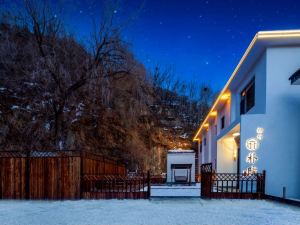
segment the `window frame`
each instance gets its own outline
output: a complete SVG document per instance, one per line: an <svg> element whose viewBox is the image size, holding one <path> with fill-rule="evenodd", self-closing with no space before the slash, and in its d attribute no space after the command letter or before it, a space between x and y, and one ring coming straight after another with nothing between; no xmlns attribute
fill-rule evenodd
<svg viewBox="0 0 300 225"><path fill-rule="evenodd" d="M224 114L221 118L220 122L221 124L220 128L221 128L222 131L225 127L225 116Z"/></svg>
<svg viewBox="0 0 300 225"><path fill-rule="evenodd" d="M242 91L241 90L240 97L240 115L246 114L248 112L255 106L255 75L248 83Z"/></svg>

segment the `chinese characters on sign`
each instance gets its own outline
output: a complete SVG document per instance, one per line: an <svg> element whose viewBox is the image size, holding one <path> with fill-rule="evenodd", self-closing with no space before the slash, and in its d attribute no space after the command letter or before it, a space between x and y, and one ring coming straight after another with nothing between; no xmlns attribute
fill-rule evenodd
<svg viewBox="0 0 300 225"><path fill-rule="evenodd" d="M249 174L253 174L257 173L257 167L256 167L252 165L253 166L248 167L246 170L245 172L244 170L244 173Z"/></svg>
<svg viewBox="0 0 300 225"><path fill-rule="evenodd" d="M260 127L257 127L256 132L256 137L254 137L247 139L245 145L246 149L250 151L247 156L246 158L246 162L251 165L247 168L247 169L243 171L243 173L248 174L252 174L257 173L258 170L255 164L258 160L258 157L256 153L260 146L260 142L263 138L264 129Z"/></svg>
<svg viewBox="0 0 300 225"><path fill-rule="evenodd" d="M256 138L261 141L263 138L264 129L260 127L258 127L256 131L257 135Z"/></svg>
<svg viewBox="0 0 300 225"><path fill-rule="evenodd" d="M250 152L247 157L246 160L247 163L250 164L255 164L258 159L258 158L255 152Z"/></svg>
<svg viewBox="0 0 300 225"><path fill-rule="evenodd" d="M246 148L250 151L256 151L259 147L259 143L257 139L255 138L249 138L251 139L247 139L246 142Z"/></svg>

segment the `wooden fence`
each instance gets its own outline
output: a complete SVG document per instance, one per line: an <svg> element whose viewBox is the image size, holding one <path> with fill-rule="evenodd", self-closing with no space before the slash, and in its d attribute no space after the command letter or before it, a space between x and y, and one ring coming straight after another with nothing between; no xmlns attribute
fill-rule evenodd
<svg viewBox="0 0 300 225"><path fill-rule="evenodd" d="M201 167L201 196L204 198L224 198L255 199L259 199L264 198L265 190L265 171L262 172L264 173L248 174L224 173L212 173L212 164L210 163L208 164L203 164Z"/></svg>
<svg viewBox="0 0 300 225"><path fill-rule="evenodd" d="M125 176L126 172L125 165L114 159L110 159L94 153L85 151L72 151L0 151L0 199L79 199L83 197L82 191L83 179L84 175L95 175L99 176L110 175L116 175Z"/></svg>
<svg viewBox="0 0 300 225"><path fill-rule="evenodd" d="M133 176L101 176L85 175L83 181L83 198L88 199L109 199L113 198L122 199L146 199L150 197L150 189L151 191L150 182L150 171L146 175L142 174Z"/></svg>
<svg viewBox="0 0 300 225"><path fill-rule="evenodd" d="M167 180L166 175L151 175L151 184L156 185L165 185Z"/></svg>

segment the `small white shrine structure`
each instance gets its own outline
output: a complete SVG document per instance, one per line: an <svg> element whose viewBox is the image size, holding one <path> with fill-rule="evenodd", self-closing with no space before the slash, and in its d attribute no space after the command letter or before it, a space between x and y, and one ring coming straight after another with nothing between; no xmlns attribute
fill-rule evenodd
<svg viewBox="0 0 300 225"><path fill-rule="evenodd" d="M167 183L183 183L181 184L194 183L195 181L195 154L194 150L187 150L175 149L173 150L169 150L167 156Z"/></svg>

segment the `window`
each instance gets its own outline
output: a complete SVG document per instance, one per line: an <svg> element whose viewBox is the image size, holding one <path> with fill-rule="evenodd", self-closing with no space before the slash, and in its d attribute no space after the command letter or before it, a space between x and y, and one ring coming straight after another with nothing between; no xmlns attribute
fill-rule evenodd
<svg viewBox="0 0 300 225"><path fill-rule="evenodd" d="M222 130L225 126L225 117L224 115L221 119L221 128Z"/></svg>
<svg viewBox="0 0 300 225"><path fill-rule="evenodd" d="M202 142L200 142L200 153L202 153Z"/></svg>
<svg viewBox="0 0 300 225"><path fill-rule="evenodd" d="M206 146L206 138L204 138L203 143L204 141L204 146Z"/></svg>
<svg viewBox="0 0 300 225"><path fill-rule="evenodd" d="M248 112L255 104L255 79L253 78L246 87L241 93L240 110L240 114L244 114Z"/></svg>

